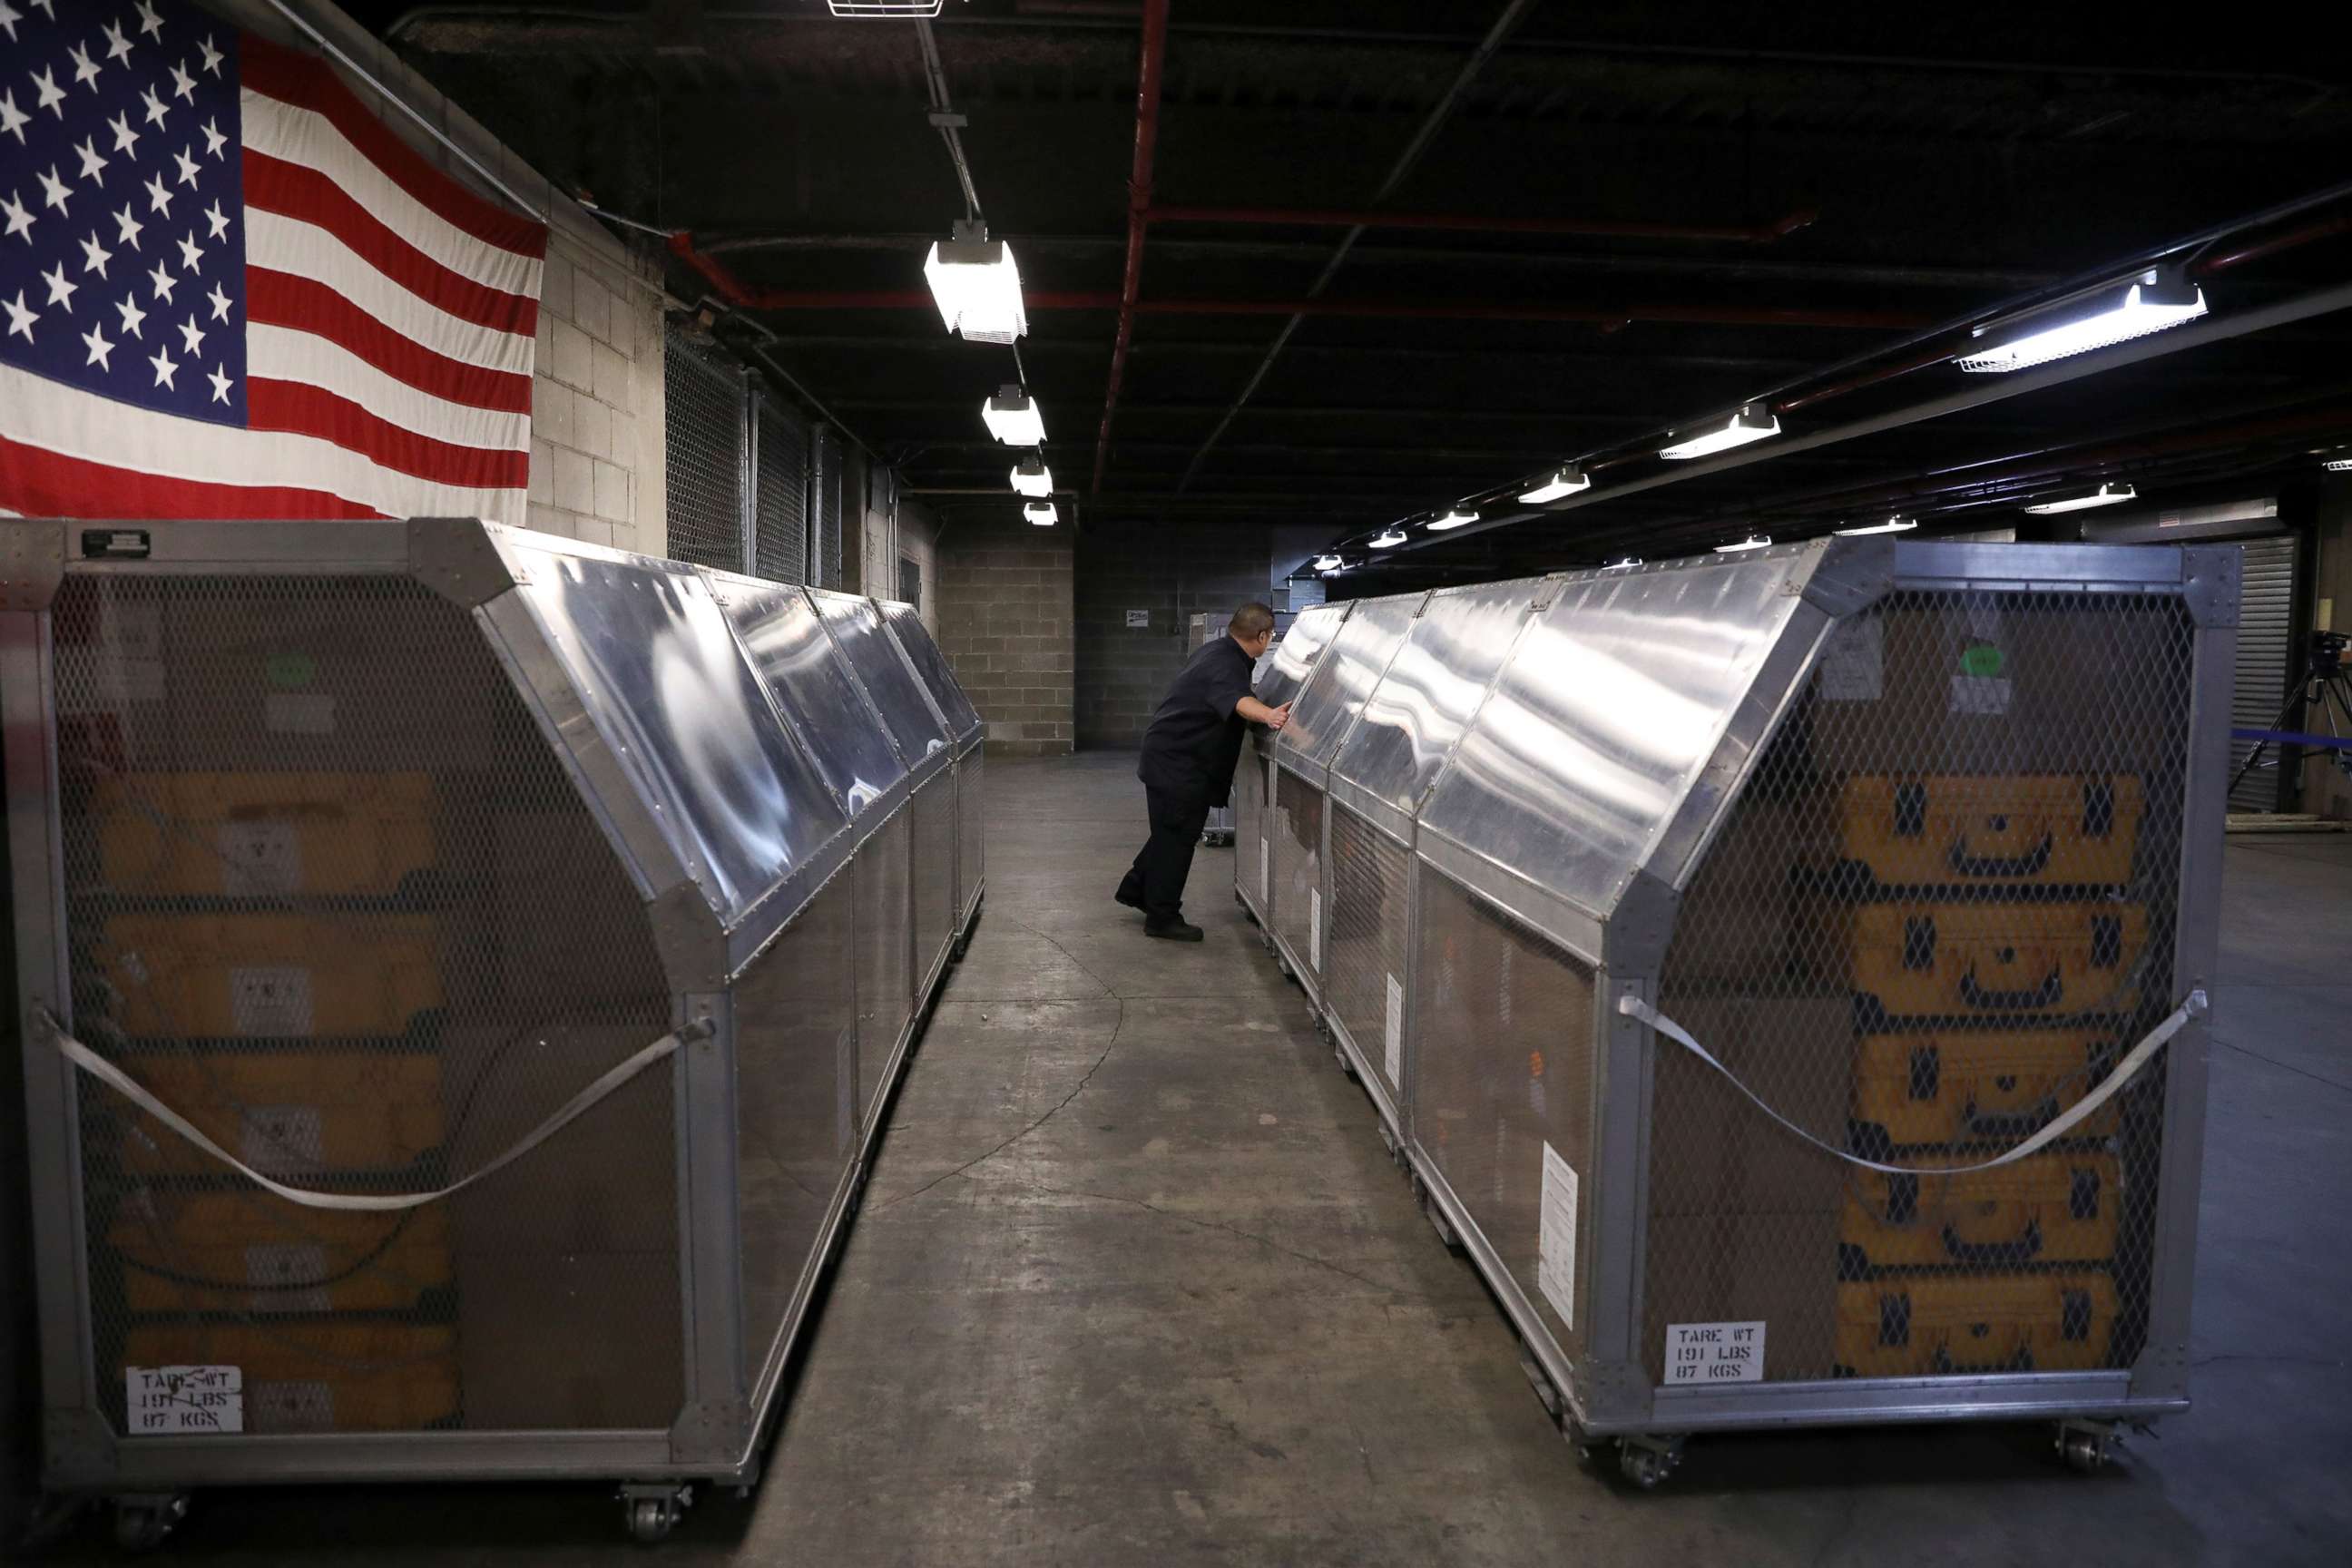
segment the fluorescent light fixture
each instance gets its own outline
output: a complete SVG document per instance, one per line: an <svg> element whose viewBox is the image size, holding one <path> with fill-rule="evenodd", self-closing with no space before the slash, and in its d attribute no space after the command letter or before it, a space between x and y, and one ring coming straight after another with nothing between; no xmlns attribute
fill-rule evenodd
<svg viewBox="0 0 2352 1568"><path fill-rule="evenodd" d="M1462 527L1478 521L1481 513L1475 510L1466 510L1457 507L1427 524L1428 530L1433 532L1444 531Z"/></svg>
<svg viewBox="0 0 2352 1568"><path fill-rule="evenodd" d="M1344 566L1343 559L1336 553L1326 553L1317 558L1313 563L1313 569L1318 572L1337 572Z"/></svg>
<svg viewBox="0 0 2352 1568"><path fill-rule="evenodd" d="M1011 470L1011 484L1014 491L1022 495L1041 497L1050 495L1053 488L1051 471L1040 456L1034 455L1024 459Z"/></svg>
<svg viewBox="0 0 2352 1568"><path fill-rule="evenodd" d="M1605 563L1600 570L1606 571L1622 571L1633 569L1643 563L1640 557L1627 556Z"/></svg>
<svg viewBox="0 0 2352 1568"><path fill-rule="evenodd" d="M2151 269L2126 284L2113 285L2048 309L1977 327L1973 336L1995 341L1957 357L1955 362L1963 372L2011 372L2133 339L2196 319L2208 311L2202 293L2178 268Z"/></svg>
<svg viewBox="0 0 2352 1568"><path fill-rule="evenodd" d="M1526 504L1542 504L1590 488L1591 482L1580 468L1572 464L1557 469L1548 479L1528 491L1521 493L1517 499Z"/></svg>
<svg viewBox="0 0 2352 1568"><path fill-rule="evenodd" d="M1752 535L1737 542L1715 547L1715 553L1736 553L1759 550L1769 547L1772 542L1769 536L1760 533Z"/></svg>
<svg viewBox="0 0 2352 1568"><path fill-rule="evenodd" d="M983 402L982 416L986 426L997 440L1009 446L1035 447L1045 439L1041 412L1024 388L1016 384L1003 385L996 395Z"/></svg>
<svg viewBox="0 0 2352 1568"><path fill-rule="evenodd" d="M1399 546L1406 542L1407 535L1391 526L1370 542L1371 548L1388 549Z"/></svg>
<svg viewBox="0 0 2352 1568"><path fill-rule="evenodd" d="M1031 502L1024 507L1024 515L1032 523L1038 526L1050 526L1057 521L1057 509L1050 500Z"/></svg>
<svg viewBox="0 0 2352 1568"><path fill-rule="evenodd" d="M940 15L944 0L828 0L831 15L840 18L865 18L915 19L936 18Z"/></svg>
<svg viewBox="0 0 2352 1568"><path fill-rule="evenodd" d="M1673 461L1700 458L1777 435L1780 429L1776 416L1752 404L1741 407L1726 424L1689 435L1660 449L1658 456Z"/></svg>
<svg viewBox="0 0 2352 1568"><path fill-rule="evenodd" d="M1916 520L1892 515L1882 523L1835 530L1838 536L1853 537L1894 533L1914 530L1918 526Z"/></svg>
<svg viewBox="0 0 2352 1568"><path fill-rule="evenodd" d="M947 329L969 340L1009 344L1026 333L1017 267L1007 243L987 238L985 226L974 219L954 223L950 240L932 244L924 270Z"/></svg>
<svg viewBox="0 0 2352 1568"><path fill-rule="evenodd" d="M2352 454L2323 460L2322 467L2324 471L2336 473L2352 472Z"/></svg>
<svg viewBox="0 0 2352 1568"><path fill-rule="evenodd" d="M2068 512L2121 503L2135 499L2137 490L2130 484L2105 484L2091 491L2025 506L2022 510L2032 514L2046 515Z"/></svg>

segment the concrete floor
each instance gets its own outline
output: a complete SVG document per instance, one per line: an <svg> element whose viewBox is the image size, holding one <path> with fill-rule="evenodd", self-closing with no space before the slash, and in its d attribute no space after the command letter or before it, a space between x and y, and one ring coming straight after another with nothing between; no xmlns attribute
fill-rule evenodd
<svg viewBox="0 0 2352 1568"><path fill-rule="evenodd" d="M988 907L917 1058L760 1490L704 1502L661 1556L678 1564L1540 1563L2322 1563L2352 1562L2352 839L2239 839L2230 848L2196 1327L2196 1407L2096 1479L2056 1468L2038 1427L1822 1433L1700 1442L1666 1490L1642 1496L1576 1463L1517 1371L1513 1336L1469 1267L1439 1246L1382 1151L1370 1103L1343 1076L1231 900L1231 852L1201 855L1189 911L1209 930L1201 947L1150 942L1108 895L1144 825L1125 758L992 763ZM606 1494L554 1488L234 1493L206 1497L170 1552L187 1561L256 1564L635 1562ZM68 1554L103 1554L92 1531Z"/></svg>

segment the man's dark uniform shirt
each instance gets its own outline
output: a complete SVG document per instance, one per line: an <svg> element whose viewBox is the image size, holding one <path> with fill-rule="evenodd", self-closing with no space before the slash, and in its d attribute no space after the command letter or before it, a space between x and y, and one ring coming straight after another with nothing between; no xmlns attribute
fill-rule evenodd
<svg viewBox="0 0 2352 1568"><path fill-rule="evenodd" d="M1143 738L1138 776L1149 788L1180 797L1198 797L1202 808L1226 805L1247 723L1235 710L1240 699L1250 694L1255 662L1231 635L1217 637L1196 651L1155 713Z"/></svg>

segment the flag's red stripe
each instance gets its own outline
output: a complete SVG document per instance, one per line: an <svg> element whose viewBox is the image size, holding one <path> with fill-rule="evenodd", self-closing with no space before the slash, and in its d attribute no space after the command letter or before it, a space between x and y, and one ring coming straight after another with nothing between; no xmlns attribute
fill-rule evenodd
<svg viewBox="0 0 2352 1568"><path fill-rule="evenodd" d="M332 341L394 378L444 400L499 412L530 414L532 379L528 374L488 369L436 353L383 324L322 283L267 268L247 267L247 314L251 321L310 332Z"/></svg>
<svg viewBox="0 0 2352 1568"><path fill-rule="evenodd" d="M255 377L247 380L248 426L255 430L284 432L323 438L364 457L376 465L422 479L451 486L488 489L525 489L528 483L528 452L467 447L425 437L388 422L350 400L309 384Z"/></svg>
<svg viewBox="0 0 2352 1568"><path fill-rule="evenodd" d="M449 315L496 331L529 336L536 331L537 303L531 297L497 290L455 271L403 239L324 174L248 149L242 153L246 205L317 226L336 237L379 272Z"/></svg>
<svg viewBox="0 0 2352 1568"><path fill-rule="evenodd" d="M415 199L461 230L500 248L532 258L543 258L546 242L545 226L515 215L473 195L433 165L368 111L344 86L323 59L245 33L240 36L240 69L243 87L324 116L366 157Z"/></svg>
<svg viewBox="0 0 2352 1568"><path fill-rule="evenodd" d="M0 505L28 516L125 519L216 518L373 519L388 515L323 491L289 486L244 486L173 479L74 458L0 437Z"/></svg>

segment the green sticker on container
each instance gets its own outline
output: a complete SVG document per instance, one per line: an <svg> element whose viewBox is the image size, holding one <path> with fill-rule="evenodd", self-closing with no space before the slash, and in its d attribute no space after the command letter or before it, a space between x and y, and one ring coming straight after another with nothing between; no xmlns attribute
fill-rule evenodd
<svg viewBox="0 0 2352 1568"><path fill-rule="evenodd" d="M1961 656L1960 666L1963 673L1970 677L1991 678L2002 675L2005 668L2005 657L2001 649L1990 644L1979 644L1968 647Z"/></svg>
<svg viewBox="0 0 2352 1568"><path fill-rule="evenodd" d="M267 676L272 686L283 689L301 689L311 684L316 675L315 660L305 653L285 653L271 656L267 662Z"/></svg>

